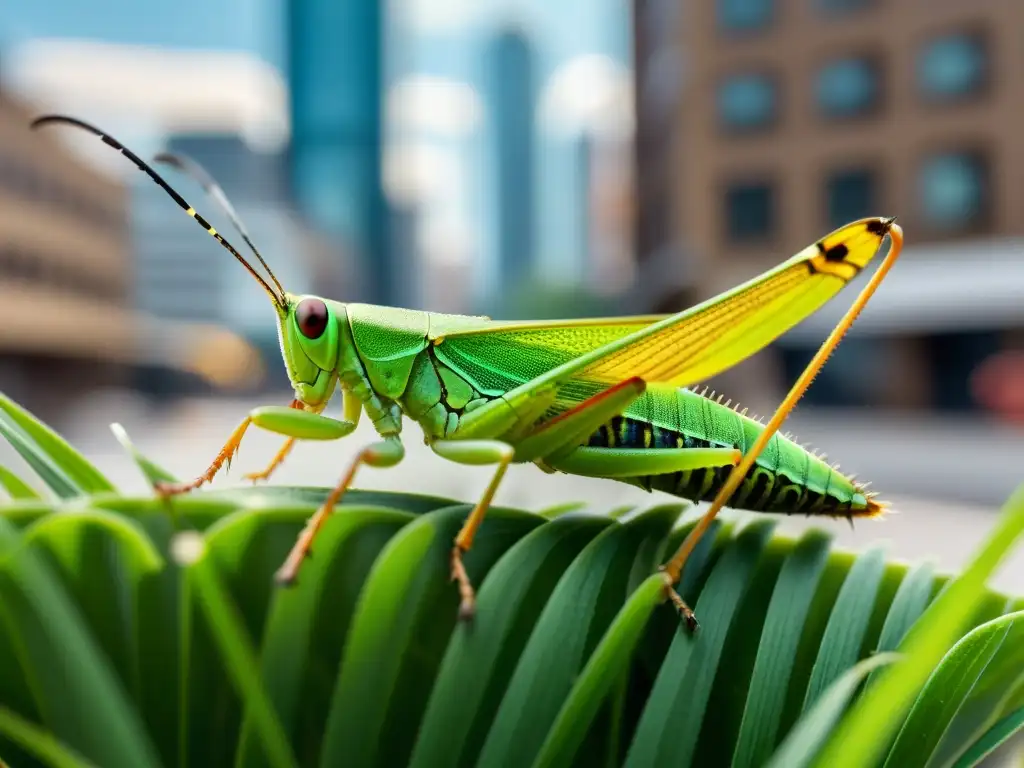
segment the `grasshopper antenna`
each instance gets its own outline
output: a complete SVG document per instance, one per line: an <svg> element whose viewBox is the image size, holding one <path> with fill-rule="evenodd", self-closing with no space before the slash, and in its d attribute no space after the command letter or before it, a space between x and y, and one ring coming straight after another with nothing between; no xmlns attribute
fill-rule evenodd
<svg viewBox="0 0 1024 768"><path fill-rule="evenodd" d="M163 151L154 157L154 162L173 167L198 182L209 197L221 208L265 270L281 296L285 293L283 288L271 269L254 244L245 226L222 188L204 168L196 161L183 155Z"/></svg>
<svg viewBox="0 0 1024 768"><path fill-rule="evenodd" d="M221 235L176 191L149 165L115 138L91 124L73 117L61 115L44 115L33 120L29 127L35 129L51 123L61 123L80 128L98 137L106 144L117 150L136 165L139 170L145 173L173 199L179 206L239 261L264 289L280 310L286 307L284 292L275 291L241 254ZM275 278L274 283L280 288Z"/></svg>

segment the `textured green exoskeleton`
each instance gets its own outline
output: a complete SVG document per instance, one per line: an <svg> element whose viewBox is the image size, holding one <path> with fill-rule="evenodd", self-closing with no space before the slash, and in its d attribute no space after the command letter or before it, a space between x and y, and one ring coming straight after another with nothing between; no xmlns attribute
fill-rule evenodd
<svg viewBox="0 0 1024 768"><path fill-rule="evenodd" d="M509 464L531 462L546 470L613 479L695 500L716 501L706 521L723 505L754 511L854 517L878 515L884 509L854 481L774 430L802 392L792 393L766 432L764 425L687 387L727 369L759 350L828 301L871 262L887 234L893 241L888 265L903 241L891 219L869 218L842 227L763 275L689 310L668 316L515 323L297 296L284 291L256 249L219 188L196 164L167 154L159 159L191 174L218 200L268 273L272 286L150 167L108 135L78 120L53 115L35 122L66 122L94 132L134 161L249 270L270 296L276 313L283 356L296 397L291 406L257 408L239 426L208 470L191 483L159 489L166 494L186 492L210 480L233 454L250 423L290 438L267 470L250 477L267 478L297 439L334 440L352 433L364 411L380 438L359 452L340 483L308 525L279 574L280 581L292 581L321 524L350 484L359 465L393 466L404 457L401 435L404 418L417 422L433 452L455 463L496 465L496 473L454 543L451 566L462 596L461 615L472 615L473 591L461 562ZM338 389L343 394L342 419L333 419L321 413ZM833 348L869 295L867 290L829 342ZM677 581L685 551L666 567L668 587ZM688 618L693 616L673 591L673 599ZM805 389L817 367L800 379Z"/></svg>

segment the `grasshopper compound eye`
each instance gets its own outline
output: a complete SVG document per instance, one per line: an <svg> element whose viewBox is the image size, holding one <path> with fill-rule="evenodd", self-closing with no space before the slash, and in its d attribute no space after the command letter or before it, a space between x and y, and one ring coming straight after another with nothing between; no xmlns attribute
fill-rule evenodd
<svg viewBox="0 0 1024 768"><path fill-rule="evenodd" d="M296 318L299 329L306 338L314 340L320 337L326 328L328 320L328 310L322 299L308 298L301 301L296 310Z"/></svg>

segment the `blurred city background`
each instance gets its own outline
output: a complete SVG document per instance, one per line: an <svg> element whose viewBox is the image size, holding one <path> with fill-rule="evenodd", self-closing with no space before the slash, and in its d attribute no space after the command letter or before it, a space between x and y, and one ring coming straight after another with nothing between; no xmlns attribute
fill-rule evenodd
<svg viewBox="0 0 1024 768"><path fill-rule="evenodd" d="M146 159L168 148L195 157L218 179L286 288L343 299L515 319L665 312L684 308L770 268L836 226L866 215L898 215L908 240L904 255L786 427L894 500L901 513L885 523L830 527L853 545L888 537L906 557L934 555L954 567L992 523L992 513L1024 476L1024 51L1024 4L1007 0L559 0L177 0L173 2L45 0L0 4L0 388L66 434L118 482L144 489L106 425L119 420L148 455L185 478L202 470L250 407L290 401L271 308L253 280L132 165L88 134L58 127L29 132L33 115L63 111L103 126ZM767 417L855 294L852 288L775 345L709 384ZM528 506L579 498L601 506L652 501L641 491L610 482L548 476L520 466L497 501ZM453 493L467 498L480 490L489 471L447 465L425 451L412 427L405 472L362 471L356 485ZM276 479L329 486L368 432L366 424L343 444L301 445ZM239 240L196 184L168 170L167 178L230 239ZM258 470L273 454L278 438L252 432L235 467ZM1024 558L1005 576L1024 591Z"/></svg>

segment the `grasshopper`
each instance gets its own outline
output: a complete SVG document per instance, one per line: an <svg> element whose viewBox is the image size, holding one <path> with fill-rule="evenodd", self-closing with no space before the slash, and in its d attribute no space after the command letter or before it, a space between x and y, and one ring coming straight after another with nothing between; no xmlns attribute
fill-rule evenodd
<svg viewBox="0 0 1024 768"><path fill-rule="evenodd" d="M878 517L887 507L853 479L777 431L903 249L903 235L894 218L866 218L841 227L760 276L683 312L662 316L532 322L498 322L485 317L443 314L339 301L286 292L255 246L220 187L192 160L164 153L155 159L193 177L225 213L266 272L267 280L148 164L110 135L76 118L48 114L31 124L65 123L89 131L126 156L239 261L269 296L277 318L282 355L296 397L289 406L257 407L239 424L205 472L189 482L156 487L163 497L189 492L211 481L236 452L247 429L253 425L286 436L286 442L267 468L246 478L265 481L283 461L297 440L338 440L352 433L365 411L380 439L358 451L336 486L307 523L275 578L282 584L292 584L317 535L362 466L391 467L403 460L403 416L417 422L434 454L458 464L495 466L492 478L453 542L449 566L460 595L459 618L472 618L475 592L462 562L510 464L532 462L544 470L615 480L712 504L662 570L666 595L692 630L698 626L693 613L675 589L688 556L723 506L760 512L855 517ZM821 307L870 264L888 236L890 252L766 425L689 388L749 357ZM341 419L322 414L337 389L342 393Z"/></svg>

